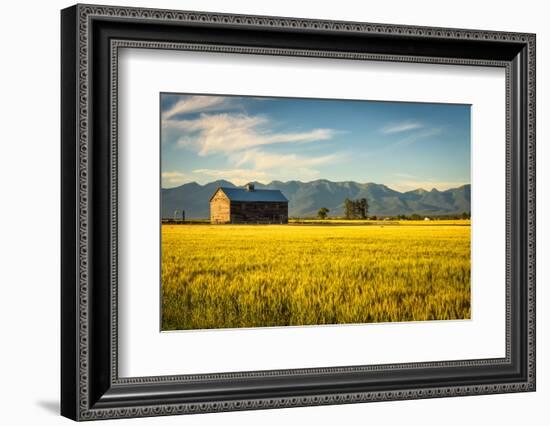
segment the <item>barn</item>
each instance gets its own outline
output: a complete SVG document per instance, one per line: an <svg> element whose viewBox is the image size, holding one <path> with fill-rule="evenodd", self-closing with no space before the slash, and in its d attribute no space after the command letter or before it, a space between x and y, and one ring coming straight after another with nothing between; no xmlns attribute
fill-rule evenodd
<svg viewBox="0 0 550 426"><path fill-rule="evenodd" d="M243 188L234 188L218 187L210 199L210 219L212 224L239 223L271 223L284 224L288 223L288 199L278 190L256 189L253 184L248 184Z"/></svg>

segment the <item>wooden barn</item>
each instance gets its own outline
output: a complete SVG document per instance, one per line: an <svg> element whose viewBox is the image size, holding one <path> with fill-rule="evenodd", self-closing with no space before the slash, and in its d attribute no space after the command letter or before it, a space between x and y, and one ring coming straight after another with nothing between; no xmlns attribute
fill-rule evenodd
<svg viewBox="0 0 550 426"><path fill-rule="evenodd" d="M255 189L253 184L249 184L244 188L234 188L218 187L210 199L210 219L212 224L241 223L253 223L284 224L288 223L288 201L284 195L278 190Z"/></svg>

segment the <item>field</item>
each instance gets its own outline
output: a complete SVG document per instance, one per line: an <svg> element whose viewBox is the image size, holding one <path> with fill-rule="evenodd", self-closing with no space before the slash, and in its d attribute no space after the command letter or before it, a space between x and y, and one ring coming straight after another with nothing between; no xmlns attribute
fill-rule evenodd
<svg viewBox="0 0 550 426"><path fill-rule="evenodd" d="M162 330L251 327L460 319L470 319L470 221L454 221L370 223L351 225L343 222L332 226L320 223L281 225L162 225Z"/></svg>

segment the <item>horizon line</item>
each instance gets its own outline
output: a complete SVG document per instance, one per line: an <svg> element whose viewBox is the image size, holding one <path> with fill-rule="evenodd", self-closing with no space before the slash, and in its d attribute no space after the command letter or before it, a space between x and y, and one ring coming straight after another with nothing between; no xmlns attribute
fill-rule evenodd
<svg viewBox="0 0 550 426"><path fill-rule="evenodd" d="M471 182L463 184L443 190L439 190L433 186L430 190L423 188L417 188L407 191L400 191L391 187L387 184L372 182L359 182L351 180L339 181L332 181L328 179L318 179L314 180L308 181L293 180L283 181L277 180L273 180L268 183L263 183L259 181L252 181L248 183L257 184L268 186L275 182L279 182L285 184L295 182L303 184L307 184L322 181L333 183L353 183L362 185L366 185L370 184L384 186L396 192L403 194L420 190L428 192L434 191L443 192L454 189L458 189L467 186L471 186ZM190 184L195 184L202 187L221 181L227 182L237 188L242 188L247 184L241 185L236 185L231 181L224 179L219 179L203 184L201 184L196 181L191 181L175 186L166 188L161 186L161 190L166 190L175 189Z"/></svg>

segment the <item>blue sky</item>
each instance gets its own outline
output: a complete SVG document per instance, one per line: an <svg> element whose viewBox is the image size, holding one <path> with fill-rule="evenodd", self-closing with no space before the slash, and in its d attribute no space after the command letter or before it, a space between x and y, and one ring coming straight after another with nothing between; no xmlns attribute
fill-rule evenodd
<svg viewBox="0 0 550 426"><path fill-rule="evenodd" d="M250 181L264 182L298 180L306 182L318 179L381 183L400 191L422 188L429 190L435 188L442 190L470 183L470 105L309 99L247 97L237 96L161 94L161 161L162 187L167 188L194 181L202 184L224 178L239 186Z"/></svg>

